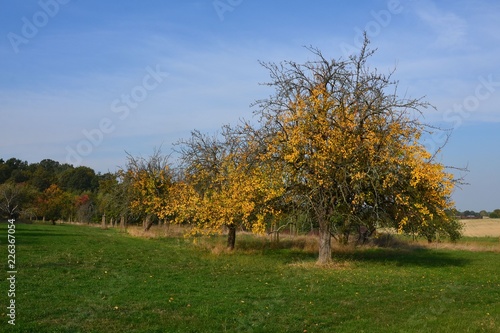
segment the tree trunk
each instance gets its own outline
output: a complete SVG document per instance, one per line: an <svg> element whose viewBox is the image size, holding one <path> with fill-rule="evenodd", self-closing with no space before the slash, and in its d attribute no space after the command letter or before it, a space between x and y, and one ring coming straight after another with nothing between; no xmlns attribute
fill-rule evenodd
<svg viewBox="0 0 500 333"><path fill-rule="evenodd" d="M163 225L166 230L167 235L169 233L170 225L170 221L168 219L164 219L163 221Z"/></svg>
<svg viewBox="0 0 500 333"><path fill-rule="evenodd" d="M234 225L230 225L229 227L228 225L229 232L228 230L227 248L231 250L233 250L235 247L236 235L236 226Z"/></svg>
<svg viewBox="0 0 500 333"><path fill-rule="evenodd" d="M322 265L327 264L331 262L331 239L330 224L326 221L322 220L319 224L319 251L318 264Z"/></svg>
<svg viewBox="0 0 500 333"><path fill-rule="evenodd" d="M351 231L347 230L339 234L339 243L343 245L348 245L349 242L350 232Z"/></svg>
<svg viewBox="0 0 500 333"><path fill-rule="evenodd" d="M278 228L276 224L274 224L272 228L273 228L272 233L271 241L274 243L279 244L280 239L279 238L279 232Z"/></svg>
<svg viewBox="0 0 500 333"><path fill-rule="evenodd" d="M148 231L152 226L154 222L154 218L153 220L149 214L146 218L145 224L145 228L144 231Z"/></svg>
<svg viewBox="0 0 500 333"><path fill-rule="evenodd" d="M125 230L126 228L126 219L124 215L123 214L120 218L120 226L122 230Z"/></svg>

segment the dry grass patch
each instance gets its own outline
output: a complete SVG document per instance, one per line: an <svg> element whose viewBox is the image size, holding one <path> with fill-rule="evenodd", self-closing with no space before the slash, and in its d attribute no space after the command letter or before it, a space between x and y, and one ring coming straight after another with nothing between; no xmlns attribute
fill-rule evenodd
<svg viewBox="0 0 500 333"><path fill-rule="evenodd" d="M464 226L463 235L470 237L500 237L500 219L495 219L486 218L482 219L459 220Z"/></svg>
<svg viewBox="0 0 500 333"><path fill-rule="evenodd" d="M479 252L483 251L492 252L500 252L500 237L487 237L483 234L494 233L496 227L500 228L500 219L486 219L484 220L471 220L465 221L466 227L464 234L465 238L456 243L444 242L437 242L429 243L424 239L414 240L387 230L380 232L363 245L356 244L355 239L347 245L340 244L332 239L332 253L343 254L351 253L354 249L381 248L390 248L403 250L430 249L461 250ZM316 255L319 247L318 238L312 235L298 235L280 234L279 241L269 235L257 235L247 232L238 232L235 251L227 248L226 235L207 237L192 237L193 244L198 248L216 255L230 254L235 252L250 254L261 253L267 250L278 250L283 249ZM126 231L131 236L150 239L170 237L184 237L189 230L186 226L174 225L154 225L146 232L142 226L129 226ZM483 236L470 236L482 233Z"/></svg>
<svg viewBox="0 0 500 333"><path fill-rule="evenodd" d="M493 243L489 244L483 242L473 241L465 241L457 243L432 243L430 244L421 242L421 246L425 248L432 249L458 250L470 251L475 252L500 252L500 238L497 243Z"/></svg>
<svg viewBox="0 0 500 333"><path fill-rule="evenodd" d="M333 261L327 264L320 264L315 261L304 261L296 262L288 264L288 266L293 267L307 269L307 270L312 269L338 270L347 270L352 269L356 266L350 261L346 261L346 260L339 261L333 260Z"/></svg>
<svg viewBox="0 0 500 333"><path fill-rule="evenodd" d="M154 225L148 230L146 232L142 226L128 226L126 230L127 233L134 237L147 238L151 239L153 238L176 237L180 237L184 235L186 231L185 227L177 225Z"/></svg>

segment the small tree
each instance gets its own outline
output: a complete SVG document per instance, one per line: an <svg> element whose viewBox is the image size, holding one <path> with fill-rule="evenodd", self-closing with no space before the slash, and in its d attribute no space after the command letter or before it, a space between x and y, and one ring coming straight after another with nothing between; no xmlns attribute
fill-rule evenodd
<svg viewBox="0 0 500 333"><path fill-rule="evenodd" d="M33 199L35 195L35 190L26 184L18 184L11 182L7 182L9 183L0 184L0 213L10 218L16 218L24 211L30 208Z"/></svg>
<svg viewBox="0 0 500 333"><path fill-rule="evenodd" d="M154 153L147 159L140 157L134 157L128 154L128 161L126 170L121 170L120 175L128 184L130 207L131 211L146 217L145 230L149 230L154 223L155 219L162 220L173 217L173 207L171 203L171 189L173 185L173 173L168 161L168 156L163 156L160 149L155 149Z"/></svg>
<svg viewBox="0 0 500 333"><path fill-rule="evenodd" d="M237 228L243 228L258 233L264 232L266 225L266 216L280 214L266 204L281 194L279 189L272 185L271 178L273 174L266 171L265 164L260 163L257 157L256 145L251 136L252 131L236 131L226 125L222 130L221 137L205 135L193 130L191 139L179 142L185 173L186 183L181 186L192 194L190 202L193 207L187 210L193 213L189 220L194 223L193 233L220 233L226 228L228 232L227 247L234 250L235 245Z"/></svg>
<svg viewBox="0 0 500 333"><path fill-rule="evenodd" d="M481 210L479 213L479 215L483 217L487 217L489 215L487 211L485 210Z"/></svg>
<svg viewBox="0 0 500 333"><path fill-rule="evenodd" d="M496 209L488 215L490 216L488 217L493 218L500 218L500 209Z"/></svg>
<svg viewBox="0 0 500 333"><path fill-rule="evenodd" d="M102 176L99 182L99 189L97 195L97 200L99 216L105 215L110 216L118 220L124 225L121 227L125 228L125 222L129 214L130 205L129 190L129 185L130 181L123 170L121 172L113 173L108 173Z"/></svg>
<svg viewBox="0 0 500 333"><path fill-rule="evenodd" d="M93 201L91 197L91 193L82 193L81 195L77 195L74 197L75 213L75 217L76 221L89 223L94 213L94 206Z"/></svg>
<svg viewBox="0 0 500 333"><path fill-rule="evenodd" d="M62 191L57 185L53 184L42 193L37 200L37 211L39 215L43 217L44 220L52 221L52 224L55 224L57 220L62 219L71 215L74 205L71 194Z"/></svg>

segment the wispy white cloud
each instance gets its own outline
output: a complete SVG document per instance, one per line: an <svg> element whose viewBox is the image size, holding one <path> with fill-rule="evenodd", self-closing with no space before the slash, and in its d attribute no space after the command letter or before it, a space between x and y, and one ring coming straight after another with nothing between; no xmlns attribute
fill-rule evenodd
<svg viewBox="0 0 500 333"><path fill-rule="evenodd" d="M459 48L464 46L467 41L467 37L468 25L467 21L458 14L450 11L440 9L433 1L420 1L414 3L415 7L415 11L420 20L428 26L434 35L434 39L433 46L439 48Z"/></svg>

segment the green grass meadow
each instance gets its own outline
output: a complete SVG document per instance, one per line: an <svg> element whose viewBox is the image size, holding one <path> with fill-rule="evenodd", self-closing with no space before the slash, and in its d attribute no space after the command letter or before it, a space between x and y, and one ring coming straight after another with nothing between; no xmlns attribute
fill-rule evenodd
<svg viewBox="0 0 500 333"><path fill-rule="evenodd" d="M181 237L147 239L132 236L119 230L70 225L16 224L16 326L8 324L9 282L4 278L0 281L1 307L0 332L303 332L500 332L500 253L491 251L473 251L442 249L351 248L334 252L335 265L324 267L315 266L315 252L292 246L271 247L265 240L238 235L237 250L231 253L211 250L209 245L224 242L224 238L199 239L198 244ZM0 243L3 276L7 277L7 224L2 222Z"/></svg>

